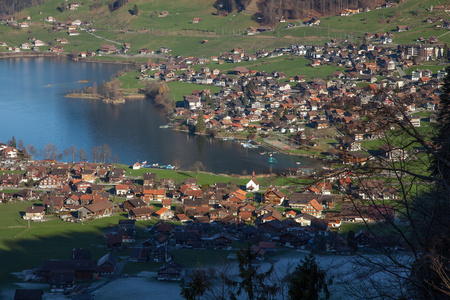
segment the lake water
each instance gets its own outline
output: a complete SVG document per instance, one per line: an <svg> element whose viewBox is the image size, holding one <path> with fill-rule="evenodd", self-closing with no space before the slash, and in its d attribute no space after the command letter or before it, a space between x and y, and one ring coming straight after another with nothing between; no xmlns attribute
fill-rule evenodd
<svg viewBox="0 0 450 300"><path fill-rule="evenodd" d="M298 161L305 166L314 166L315 160L279 154L273 154L278 163L270 166L268 162L268 155L259 155L269 150L263 148L253 149L245 149L238 143L202 137L160 128L167 121L158 112L149 100L134 100L118 105L103 103L102 101L65 98L64 94L69 90L79 90L96 82L100 84L125 67L120 65L74 62L63 59L35 58L0 59L0 141L5 143L14 136L18 142L20 138L25 145L30 144L37 149L43 149L49 142L56 145L60 153L74 144L78 149L82 148L90 155L92 147L107 144L111 147L113 155L117 155L121 163L132 164L137 161L142 162L179 165L183 168L189 168L197 161L201 161L208 171L222 173L243 174L255 171L259 173L284 169L288 167L295 167ZM79 80L88 80L88 83L80 83Z"/></svg>

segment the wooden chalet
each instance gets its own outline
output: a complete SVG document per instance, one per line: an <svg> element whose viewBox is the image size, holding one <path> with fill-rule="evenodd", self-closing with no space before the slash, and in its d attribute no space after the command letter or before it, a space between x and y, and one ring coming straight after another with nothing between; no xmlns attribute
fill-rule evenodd
<svg viewBox="0 0 450 300"><path fill-rule="evenodd" d="M159 268L157 272L158 274L158 280L162 280L179 281L182 279L183 266L179 264L175 263L172 262L172 263L164 265L163 267Z"/></svg>
<svg viewBox="0 0 450 300"><path fill-rule="evenodd" d="M42 221L45 215L45 207L43 206L30 206L32 207L27 207L25 211L25 216L24 214L23 219L35 221Z"/></svg>
<svg viewBox="0 0 450 300"><path fill-rule="evenodd" d="M138 208L144 207L148 206L146 205L148 204L141 199L137 198L136 199L132 199L128 200L123 203L123 207L124 211L127 211Z"/></svg>
<svg viewBox="0 0 450 300"><path fill-rule="evenodd" d="M108 253L99 259L97 263L97 271L101 276L114 274L117 264L117 257L109 252Z"/></svg>
<svg viewBox="0 0 450 300"><path fill-rule="evenodd" d="M82 212L82 216L84 217L91 218L98 218L111 216L114 207L113 204L108 201L100 201L84 206L80 211Z"/></svg>
<svg viewBox="0 0 450 300"><path fill-rule="evenodd" d="M151 219L152 216L155 212L155 210L151 207L144 206L144 207L135 208L130 210L128 214L128 216L130 219L137 220L146 220Z"/></svg>
<svg viewBox="0 0 450 300"><path fill-rule="evenodd" d="M273 205L275 206L282 205L285 199L286 199L286 195L279 190L275 187L272 187L267 190L264 193L263 199L265 204Z"/></svg>

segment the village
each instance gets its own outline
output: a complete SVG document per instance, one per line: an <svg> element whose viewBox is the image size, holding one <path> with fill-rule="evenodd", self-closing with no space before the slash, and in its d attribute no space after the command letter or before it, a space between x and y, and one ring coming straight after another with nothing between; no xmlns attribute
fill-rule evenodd
<svg viewBox="0 0 450 300"><path fill-rule="evenodd" d="M215 263L236 259L236 251L249 245L259 262L275 262L288 253L309 253L334 257L347 257L357 253L374 254L381 250L393 254L408 252L408 247L399 236L382 229L392 225L409 226L402 216L403 185L393 182L395 175L389 170L358 174L359 169L372 164L388 169L405 162L421 164L425 168L415 172L427 172L424 146L412 143L400 133L409 128L421 133L427 146L433 147L430 138L437 115L449 48L435 36L420 37L412 44L396 43L394 34L410 31L411 27L406 24L395 26L390 32L368 33L357 42L347 38L333 38L321 45L300 42L270 50L234 48L213 56L188 56L172 55L172 49L163 45L156 50L133 48L131 42L119 43L107 39L96 51L72 50L69 55L74 60L88 60L97 56L149 59L146 63L136 63L138 75L135 79L143 85L181 82L199 86L198 90L174 100L168 111L168 126L217 138L241 140L244 147L256 147L321 159L325 165L313 167L299 165L273 174L254 174L211 181L205 179L204 172L171 171L161 176L158 170L138 162L131 166L74 160L36 159L14 143L0 144L0 208L26 203L25 209L15 212L27 225L7 223L8 227L20 226L26 230L42 224L84 226L103 220L101 233L92 245L73 242L74 250L36 261L21 272L17 281L46 284L44 290L73 297L92 293L116 279L148 270L154 271L154 280L188 282L196 261L203 270ZM87 34L100 38L92 22L78 19L61 21L51 16L42 16L43 23L52 24L52 33L61 34L55 40L41 40L32 36L15 46L0 43L8 52L68 54L64 48L75 37ZM275 59L287 60L294 65L308 61L308 67L293 75L270 64ZM1 20L5 25L26 30L32 23L29 17L19 21L8 15ZM288 23L283 17L278 23L286 23L286 28L320 26L320 18L312 18L304 22ZM430 16L422 22L440 29L450 29L450 21ZM248 27L242 34L252 36L274 31L272 26ZM328 67L338 70L324 76L310 76L308 69ZM17 289L17 293L42 295L42 289ZM364 11L345 9L338 14L345 18ZM81 4L73 1L67 9L76 11ZM448 12L444 6L436 6L430 10ZM253 68L259 62L271 65L264 71L262 65ZM374 9L389 8L395 4L388 3ZM192 23L202 23L201 18L193 18ZM166 17L170 12L164 11L157 17ZM200 42L204 45L210 43L206 38Z"/></svg>
<svg viewBox="0 0 450 300"><path fill-rule="evenodd" d="M379 158L391 161L416 160L422 149L414 148L406 149L387 138L386 127L392 129L395 122L416 128L425 127L435 121L442 81L446 74L444 67L435 73L419 66L422 62L437 64L447 56L446 47L431 40L419 44L393 45L388 34L368 34L365 42L359 45L333 40L321 46L295 44L270 51L261 50L252 55L239 47L210 58L169 56L166 62L141 64L139 80L163 82L177 81L220 87L220 92L216 94L205 88L185 96L170 115L171 123L180 129L184 127L200 133L246 138L250 144L267 146L290 153L306 155L325 140L332 140L318 157L331 156L327 170L319 171L303 166L287 169L279 174L295 183L287 186L266 183L263 187L254 172L245 184L223 183L204 184L193 175L181 181L171 178L160 178L147 166L138 163L128 167L106 163L73 162L65 163L49 159L35 160L12 145L1 144L2 172L0 179L2 206L12 202L26 202L30 204L22 214L22 218L30 223L59 219L63 222L82 224L94 220L120 215L120 221L104 230L103 241L106 253L96 261L88 249L74 249L70 260L45 261L27 274L27 279L48 283L52 292L82 294L87 287L77 282L120 275L124 263L161 262L157 270L157 280L180 280L188 273L174 258L173 252L194 249L232 252L249 241L261 261L273 259L273 255L284 249L347 255L356 251L370 251L383 248L395 252L407 249L398 236L386 234L381 240L363 228L353 233L350 240L347 232L340 229L347 224L382 224L388 222L401 223L394 208L400 187L386 184L386 179L355 176L351 170ZM267 72L239 66L226 73L214 68L203 67L197 72L195 66L253 61L272 57L304 57L310 60L311 68L327 65L344 67L325 78L308 79L305 73L288 79L282 70ZM112 45L103 45L99 53L112 54L118 50ZM392 108L392 116L376 116L381 107ZM139 222L153 222L142 232ZM118 256L125 250L128 256L119 263ZM402 69L418 66L407 76ZM171 50L162 47L158 52L168 54ZM204 121L204 129L196 125Z"/></svg>
<svg viewBox="0 0 450 300"><path fill-rule="evenodd" d="M303 251L347 255L356 251L369 251L381 248L396 252L405 250L405 246L396 236L386 235L381 242L363 228L350 240L339 230L344 224L385 223L387 216L393 220L397 218L393 206L385 203L394 203L398 196L398 189L385 184L383 180L366 179L358 180L349 173L328 176L323 182L317 174L306 177L311 184L302 188L298 184L290 187L261 186L254 172L244 185L229 183L201 184L194 174L177 183L174 178L159 178L152 169L138 163L127 167L110 164L82 162L64 163L49 159L43 160L33 160L16 148L2 144L0 148L3 173L0 178L2 208L21 201L29 204L20 216L29 223L45 222L59 218L63 222L83 224L120 215L120 221L104 229L103 240L105 255L96 261L92 258L89 249L75 249L68 260L46 261L40 266L29 266L32 270L22 279L49 283L51 292L83 294L87 286L78 282L100 278L117 278L120 274L124 264L149 262L164 263L157 270L157 280L181 280L185 275L185 270L174 258L173 251L201 250L233 252L250 241L254 252L258 254L259 260L272 259L280 251ZM357 207L346 195L361 199L376 199L380 205L363 204ZM148 221L152 223L143 230L139 223ZM124 250L128 258L119 262L118 256L123 257ZM290 174L292 180L299 176Z"/></svg>
<svg viewBox="0 0 450 300"><path fill-rule="evenodd" d="M342 45L333 40L323 46L310 46L294 44L289 47L249 54L239 48L212 58L170 57L166 63L141 65L141 80L152 79L161 82L179 81L221 87L220 93L214 94L208 89L198 90L178 101L172 116L172 123L176 128L209 134L218 137L231 136L249 140L255 145L264 144L288 153L315 156L320 142L327 138L335 140L327 146L336 149L328 152L345 164L364 163L369 155L362 145L365 141L382 138L383 134L369 116L381 104L397 109L395 117L418 128L435 121L439 102L439 86L446 74L444 67L434 73L426 68L420 68L421 62L439 65L439 61L445 60L444 45L429 43L390 46L379 42L384 38L388 38L389 34L366 34L368 42L359 46L354 44ZM307 76L302 73L288 79L281 69L270 72L252 70L245 67L237 66L227 73L204 66L198 72L192 66L210 63L239 63L245 61L255 61L262 58L279 56L306 57L311 61L311 68L324 65L341 66L346 69L329 74L328 79L316 78L306 80ZM408 76L403 70L419 65ZM387 151L388 144L379 150ZM197 127L200 117L202 126Z"/></svg>

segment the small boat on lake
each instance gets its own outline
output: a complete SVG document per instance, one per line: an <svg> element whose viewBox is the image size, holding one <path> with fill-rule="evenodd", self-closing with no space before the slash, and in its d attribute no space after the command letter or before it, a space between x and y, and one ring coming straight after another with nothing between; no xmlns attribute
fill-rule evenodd
<svg viewBox="0 0 450 300"><path fill-rule="evenodd" d="M269 164L278 163L278 162L272 155L271 153L269 159Z"/></svg>

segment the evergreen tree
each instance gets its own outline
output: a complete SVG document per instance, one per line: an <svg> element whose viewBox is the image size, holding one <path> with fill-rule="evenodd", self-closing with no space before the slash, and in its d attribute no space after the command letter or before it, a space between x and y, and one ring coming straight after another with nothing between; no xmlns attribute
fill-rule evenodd
<svg viewBox="0 0 450 300"><path fill-rule="evenodd" d="M246 106L247 108L248 102L248 100L246 95L244 93L241 97L241 101L245 108Z"/></svg>
<svg viewBox="0 0 450 300"><path fill-rule="evenodd" d="M134 3L133 11L133 15L138 16L139 14L139 10L137 5L135 4Z"/></svg>
<svg viewBox="0 0 450 300"><path fill-rule="evenodd" d="M201 270L195 270L190 274L189 279L190 279L188 283L184 283L181 287L181 291L180 295L184 298L188 300L192 300L199 299L206 292L207 286L207 281L204 274Z"/></svg>
<svg viewBox="0 0 450 300"><path fill-rule="evenodd" d="M281 117L281 111L279 108L275 113L275 118L279 120Z"/></svg>
<svg viewBox="0 0 450 300"><path fill-rule="evenodd" d="M239 267L239 272L238 276L241 280L237 281L228 280L228 283L233 287L237 287L236 295L231 290L230 293L232 299L237 299L235 296L240 296L243 291L245 292L248 300L261 299L269 299L274 296L275 296L278 290L276 283L270 285L270 277L273 272L273 265L271 265L270 269L264 272L262 272L258 264L254 263L257 257L257 252L254 252L249 242L246 248L242 248L238 251L236 251Z"/></svg>
<svg viewBox="0 0 450 300"><path fill-rule="evenodd" d="M14 135L11 140L10 145L11 147L16 148L17 145L16 140Z"/></svg>
<svg viewBox="0 0 450 300"><path fill-rule="evenodd" d="M210 95L206 95L204 99L206 106L212 109L214 109L214 100Z"/></svg>
<svg viewBox="0 0 450 300"><path fill-rule="evenodd" d="M448 58L448 49L449 51L447 43L445 43L443 49L443 57L446 61Z"/></svg>
<svg viewBox="0 0 450 300"><path fill-rule="evenodd" d="M55 211L53 200L52 202L51 200L47 209L48 214L53 214Z"/></svg>
<svg viewBox="0 0 450 300"><path fill-rule="evenodd" d="M326 272L320 269L315 260L313 255L304 258L297 266L294 272L288 277L289 287L288 292L290 299L297 300L316 300L321 298L320 294L325 292L325 299L330 299L330 294L328 290L328 284L331 284L331 281L327 283L326 278Z"/></svg>
<svg viewBox="0 0 450 300"><path fill-rule="evenodd" d="M254 89L254 83L252 78L247 85L246 88L247 91L253 91Z"/></svg>
<svg viewBox="0 0 450 300"><path fill-rule="evenodd" d="M197 123L195 127L195 132L205 132L206 128L205 120L204 119L203 114L204 113L200 112L197 118Z"/></svg>
<svg viewBox="0 0 450 300"><path fill-rule="evenodd" d="M62 12L66 11L67 10L67 6L65 2L62 2L58 8L59 11Z"/></svg>

